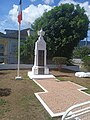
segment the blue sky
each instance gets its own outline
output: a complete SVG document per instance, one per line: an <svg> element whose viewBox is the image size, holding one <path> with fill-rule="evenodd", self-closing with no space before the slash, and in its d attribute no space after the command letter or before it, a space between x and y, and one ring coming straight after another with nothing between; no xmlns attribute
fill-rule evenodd
<svg viewBox="0 0 90 120"><path fill-rule="evenodd" d="M65 4L66 3L80 4L80 6L85 8L86 12L87 16L88 15L90 21L90 0L22 0L22 8L23 18L22 23L21 25L22 29L29 27L30 25L31 24L46 11L47 11L51 10L54 6L58 6L62 4L61 3ZM19 0L1 0L0 3L0 32L2 32L6 29L18 29L17 14L18 16L18 8Z"/></svg>

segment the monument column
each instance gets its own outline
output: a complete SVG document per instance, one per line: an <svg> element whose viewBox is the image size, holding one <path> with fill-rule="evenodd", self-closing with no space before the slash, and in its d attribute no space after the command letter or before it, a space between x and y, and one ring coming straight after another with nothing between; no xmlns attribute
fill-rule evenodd
<svg viewBox="0 0 90 120"><path fill-rule="evenodd" d="M46 42L45 42L43 37L45 33L42 29L39 31L38 32L39 37L35 44L35 52L34 65L32 68L32 71L33 75L38 75L43 74L41 75L48 74L49 74L49 70L46 65Z"/></svg>

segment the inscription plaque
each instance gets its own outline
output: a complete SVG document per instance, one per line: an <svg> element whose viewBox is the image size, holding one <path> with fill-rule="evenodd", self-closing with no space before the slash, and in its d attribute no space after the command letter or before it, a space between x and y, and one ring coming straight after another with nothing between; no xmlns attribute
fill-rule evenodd
<svg viewBox="0 0 90 120"><path fill-rule="evenodd" d="M38 50L38 66L44 66L44 50Z"/></svg>
<svg viewBox="0 0 90 120"><path fill-rule="evenodd" d="M38 68L38 74L44 74L44 50L38 50L38 66L41 68Z"/></svg>

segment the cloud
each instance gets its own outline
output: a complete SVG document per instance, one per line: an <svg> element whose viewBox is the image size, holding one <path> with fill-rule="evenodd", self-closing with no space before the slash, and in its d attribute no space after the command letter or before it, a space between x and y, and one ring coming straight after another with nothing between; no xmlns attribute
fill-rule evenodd
<svg viewBox="0 0 90 120"><path fill-rule="evenodd" d="M41 0L44 1L45 4L50 4L54 3L54 0Z"/></svg>
<svg viewBox="0 0 90 120"><path fill-rule="evenodd" d="M0 20L0 32L3 32L4 34L4 27L6 26L4 26L6 22L6 20Z"/></svg>
<svg viewBox="0 0 90 120"><path fill-rule="evenodd" d="M32 5L31 5L27 8L24 10L23 11L23 15L24 23L25 21L28 22L33 23L38 17L42 16L45 11L48 11L52 9L50 8L53 8L48 5L43 5L39 4L38 6ZM27 18L27 19L26 20L26 18Z"/></svg>
<svg viewBox="0 0 90 120"><path fill-rule="evenodd" d="M82 6L85 10L85 12L89 19L90 21L90 6L88 1L82 3L78 2L76 2L73 0L60 0L60 3L59 1L58 5L65 4L67 3L76 5L79 4L81 8Z"/></svg>
<svg viewBox="0 0 90 120"><path fill-rule="evenodd" d="M18 6L17 5L13 5L13 7L9 12L9 17L10 17L12 21L17 22L18 10Z"/></svg>
<svg viewBox="0 0 90 120"><path fill-rule="evenodd" d="M23 10L22 13L22 25L25 26L29 24L27 23L31 23L31 24L38 18L42 16L45 11L48 11L52 9L52 7L48 5L42 5L40 4L36 6L32 4L33 5L31 5ZM17 5L13 5L13 7L9 12L9 16L12 21L17 23L18 10L18 6Z"/></svg>
<svg viewBox="0 0 90 120"><path fill-rule="evenodd" d="M60 3L59 1L58 5L65 4L67 3L76 5L78 3L73 0L60 0Z"/></svg>
<svg viewBox="0 0 90 120"><path fill-rule="evenodd" d="M33 5L31 5L23 10L22 13L22 20L21 29L26 29L24 28L30 27L30 24L34 24L32 23L38 18L42 16L44 12L46 12L52 9L52 7L48 5L44 5L46 4L42 5L40 4L36 6L32 4ZM18 17L17 19L18 13L18 5L16 5L14 4L12 8L9 12L7 16L6 16L2 19L0 19L0 32L4 32L5 29L18 29Z"/></svg>
<svg viewBox="0 0 90 120"><path fill-rule="evenodd" d="M17 27L17 23L13 23L13 21L7 16L5 16L5 18L1 20L0 21L0 32L5 33L5 29L17 29L18 25Z"/></svg>
<svg viewBox="0 0 90 120"><path fill-rule="evenodd" d="M90 21L90 6L88 0L87 2L81 3L79 3L82 8L83 6L86 12L86 14L88 17Z"/></svg>
<svg viewBox="0 0 90 120"><path fill-rule="evenodd" d="M13 5L13 8L10 10L8 15L4 16L2 16L4 17L0 19L0 32L4 32L2 33L6 32L3 30L8 29L13 29L17 28L17 20L18 10L18 6L17 5Z"/></svg>

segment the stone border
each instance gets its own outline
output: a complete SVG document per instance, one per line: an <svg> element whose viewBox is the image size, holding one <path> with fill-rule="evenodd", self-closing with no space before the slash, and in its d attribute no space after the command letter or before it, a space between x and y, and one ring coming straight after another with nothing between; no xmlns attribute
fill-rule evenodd
<svg viewBox="0 0 90 120"><path fill-rule="evenodd" d="M28 76L32 79L42 79L51 78L55 78L52 74L40 75L32 75L34 74L30 71L29 73L28 71Z"/></svg>
<svg viewBox="0 0 90 120"><path fill-rule="evenodd" d="M38 83L38 79L34 80L36 79L31 79L44 91L42 92L34 93L37 98L43 106L51 116L52 117L57 117L61 116L66 112L54 113L53 113L51 109L49 107L43 100L40 96L41 95L38 95L43 93L44 94L49 92L42 86L42 85ZM82 92L82 93L87 95L90 96L88 93L83 92L85 91L81 91L84 90L88 89L82 86L77 84L70 81L66 81L69 82L76 85L76 86L80 87L80 89L76 89L81 92ZM29 75L29 77L30 77L30 76Z"/></svg>
<svg viewBox="0 0 90 120"><path fill-rule="evenodd" d="M34 93L37 98L47 111L51 116L52 117L56 117L61 116L65 113L64 112L58 113L53 113L49 107L47 105L41 98L39 95L41 93L48 93L48 91L35 80L33 79L34 82L40 87L42 87L40 88L44 90L44 92L42 92Z"/></svg>

